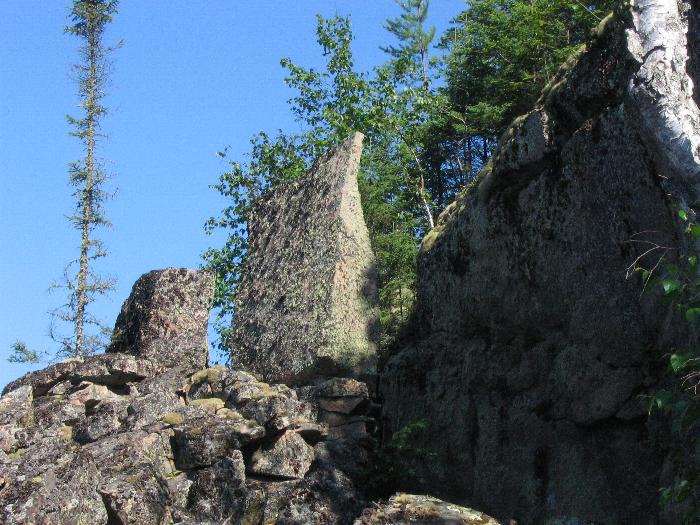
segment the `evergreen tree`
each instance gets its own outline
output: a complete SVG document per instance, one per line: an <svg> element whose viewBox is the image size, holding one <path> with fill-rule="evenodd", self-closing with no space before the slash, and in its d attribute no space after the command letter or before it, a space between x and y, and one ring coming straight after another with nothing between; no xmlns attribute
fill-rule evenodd
<svg viewBox="0 0 700 525"><path fill-rule="evenodd" d="M92 354L104 345L105 330L97 319L90 313L88 308L98 295L104 294L113 289L114 280L101 278L94 270L94 261L108 255L102 243L95 235L96 228L110 226L104 214L104 201L110 197L103 188L107 178L97 154L97 144L104 136L101 132L101 122L107 112L103 102L109 69L108 55L112 49L103 44L104 29L117 11L118 0L75 0L70 11L71 24L64 31L81 39L80 55L81 61L73 67L77 78L82 116L78 118L67 116L68 121L73 128L71 135L79 139L84 149L83 158L69 165L69 182L74 187L75 209L68 219L80 234L79 256L65 267L63 281L53 287L66 289L68 293L68 302L54 312L55 319L71 324L72 333L67 336L60 336L52 323L51 336L61 344L59 355L81 357Z"/></svg>

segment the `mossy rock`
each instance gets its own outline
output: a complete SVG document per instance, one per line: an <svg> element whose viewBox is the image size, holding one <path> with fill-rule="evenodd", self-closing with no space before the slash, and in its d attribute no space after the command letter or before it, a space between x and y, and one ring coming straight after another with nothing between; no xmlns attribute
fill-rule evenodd
<svg viewBox="0 0 700 525"><path fill-rule="evenodd" d="M162 420L165 424L173 426L182 424L184 421L184 417L179 413L175 412L171 412L163 416Z"/></svg>
<svg viewBox="0 0 700 525"><path fill-rule="evenodd" d="M215 413L219 410L225 408L225 403L222 399L218 398L205 398L203 399L198 399L190 401L188 405L199 407L207 411L208 412Z"/></svg>

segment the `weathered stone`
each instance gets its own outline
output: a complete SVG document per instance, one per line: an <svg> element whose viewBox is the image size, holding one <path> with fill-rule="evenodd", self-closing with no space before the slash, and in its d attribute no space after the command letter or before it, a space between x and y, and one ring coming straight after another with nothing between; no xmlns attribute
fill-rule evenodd
<svg viewBox="0 0 700 525"><path fill-rule="evenodd" d="M209 415L204 417L188 420L181 424L174 427L175 463L179 469L184 470L212 465L221 459L228 456L234 451L263 438L265 434L264 429L254 422L246 420L233 420L223 417Z"/></svg>
<svg viewBox="0 0 700 525"><path fill-rule="evenodd" d="M192 371L206 367L208 363L207 325L213 296L214 276L212 272L170 268L163 270L155 270L141 276L134 285L130 296L125 302L117 319L108 352L130 354L151 359L164 367L183 367Z"/></svg>
<svg viewBox="0 0 700 525"><path fill-rule="evenodd" d="M73 428L73 439L77 442L82 444L96 441L117 431L121 428L122 423L127 417L127 402L105 402L97 405L87 413L85 419L78 421Z"/></svg>
<svg viewBox="0 0 700 525"><path fill-rule="evenodd" d="M684 321L676 321L670 307L625 274L640 256L641 265L652 269L662 255L651 246L683 246L675 205L696 207L698 199L698 111L691 99L686 44L687 19L698 15L695 3L636 1L631 12L607 18L594 39L566 65L542 94L533 111L513 123L478 180L442 214L436 227L423 239L418 261L416 336L383 370L380 387L389 434L423 421L425 430L412 446L433 454L434 460L417 465L416 476L404 480L409 490L428 491L457 502L474 502L492 515L509 516L524 524L538 524L559 516L576 516L581 522L659 524L658 493L667 437L659 422L633 410L636 399L659 388L661 355L684 346Z"/></svg>
<svg viewBox="0 0 700 525"><path fill-rule="evenodd" d="M314 458L314 451L297 432L289 431L281 435L270 443L265 444L253 453L249 469L252 474L272 476L279 478L303 478L308 470Z"/></svg>
<svg viewBox="0 0 700 525"><path fill-rule="evenodd" d="M358 133L319 159L312 171L294 182L276 188L256 203L251 221L247 266L237 290L238 303L232 339L236 352L233 356L234 365L255 372L268 381L298 384L320 376L363 376L374 373L377 331L375 263L362 213L357 185L357 173L361 151L362 135Z"/></svg>
<svg viewBox="0 0 700 525"><path fill-rule="evenodd" d="M360 491L350 478L338 469L328 468L313 471L292 490L290 495L286 498L275 523L279 525L351 525L354 517L360 514L365 502Z"/></svg>
<svg viewBox="0 0 700 525"><path fill-rule="evenodd" d="M192 484L188 504L188 508L200 519L211 519L218 523L238 523L237 519L242 513L244 506L243 500L245 477L245 469L242 452L235 450L228 456L221 459L208 468L198 469L192 476Z"/></svg>
<svg viewBox="0 0 700 525"><path fill-rule="evenodd" d="M169 498L165 488L155 478L149 470L143 470L136 474L132 473L128 476L100 485L97 490L103 501L108 515L108 524L123 525L147 525L163 523L167 510Z"/></svg>
<svg viewBox="0 0 700 525"><path fill-rule="evenodd" d="M345 398L319 398L318 403L319 407L325 411L341 413L346 415L350 414L363 404L368 399L360 397L347 397Z"/></svg>
<svg viewBox="0 0 700 525"><path fill-rule="evenodd" d="M33 392L31 386L28 385L18 388L1 397L0 400L0 424L18 424L25 425L32 421L32 408Z"/></svg>
<svg viewBox="0 0 700 525"><path fill-rule="evenodd" d="M154 376L162 370L148 359L139 359L132 356L117 354L103 354L90 357L84 360L73 359L52 365L39 371L29 373L19 379L8 384L2 392L5 394L27 384L33 387L33 396L38 397L46 394L56 385L61 384L61 391L67 388L66 381L70 381L74 385L84 381L111 386L122 386L130 382L139 381L145 378Z"/></svg>
<svg viewBox="0 0 700 525"><path fill-rule="evenodd" d="M467 508L458 506L432 497L406 494L397 494L387 502L365 510L360 518L355 521L353 525L403 525L409 523L417 525L500 525L498 521L480 512Z"/></svg>

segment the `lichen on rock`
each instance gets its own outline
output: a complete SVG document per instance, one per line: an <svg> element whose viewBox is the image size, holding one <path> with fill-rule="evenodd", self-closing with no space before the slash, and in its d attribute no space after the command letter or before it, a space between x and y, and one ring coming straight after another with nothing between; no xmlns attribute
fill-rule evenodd
<svg viewBox="0 0 700 525"><path fill-rule="evenodd" d="M358 132L344 143L322 156L308 174L292 182L273 189L256 203L250 225L249 247L245 270L237 290L237 305L232 328L233 366L253 371L268 381L298 384L320 377L347 376L368 377L375 372L377 327L375 262L361 208L357 177L363 137Z"/></svg>

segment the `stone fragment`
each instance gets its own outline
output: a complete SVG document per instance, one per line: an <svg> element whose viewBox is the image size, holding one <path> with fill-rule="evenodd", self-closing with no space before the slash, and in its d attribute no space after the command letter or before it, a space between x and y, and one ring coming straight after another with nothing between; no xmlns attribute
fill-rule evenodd
<svg viewBox="0 0 700 525"><path fill-rule="evenodd" d="M28 423L32 420L32 410L33 392L31 386L26 385L18 388L0 397L0 424L17 424L24 425Z"/></svg>
<svg viewBox="0 0 700 525"><path fill-rule="evenodd" d="M210 466L223 458L228 456L234 451L263 438L265 434L264 428L251 421L245 420L234 420L224 417L210 415L188 420L174 427L174 457L177 468L183 470Z"/></svg>
<svg viewBox="0 0 700 525"><path fill-rule="evenodd" d="M75 385L83 381L112 386L123 386L130 382L140 381L145 378L152 377L162 370L149 359L140 359L133 356L118 354L99 354L83 360L73 359L52 365L39 371L29 373L15 381L8 384L3 391L3 395L24 385L30 385L33 389L33 395L37 397L45 395L56 385L61 384L60 390L54 393L65 392L68 386L65 382L69 381Z"/></svg>
<svg viewBox="0 0 700 525"><path fill-rule="evenodd" d="M357 178L363 136L358 133L319 159L311 172L295 181L272 190L255 204L250 230L247 265L237 292L238 304L232 337L234 365L254 372L268 381L297 384L322 376L366 376L375 373L377 330L375 263L361 209Z"/></svg>
<svg viewBox="0 0 700 525"><path fill-rule="evenodd" d="M116 321L112 341L106 352L113 353L124 353L148 358L167 368L179 366L193 371L206 367L208 360L207 326L213 297L214 275L207 271L169 268L164 270L155 270L141 276L134 285L130 297L126 300Z"/></svg>
<svg viewBox="0 0 700 525"><path fill-rule="evenodd" d="M417 525L501 525L498 521L481 512L449 503L433 497L427 496L404 494L396 494L388 502L379 504L364 510L361 517L354 521L354 525L403 525L409 523Z"/></svg>
<svg viewBox="0 0 700 525"><path fill-rule="evenodd" d="M245 478L245 469L242 452L235 450L209 467L196 470L193 474L188 503L188 509L201 519L210 519L218 523L238 523L237 519L242 512L244 505L243 499Z"/></svg>
<svg viewBox="0 0 700 525"><path fill-rule="evenodd" d="M315 393L318 397L340 398L345 397L354 397L369 398L369 390L366 383L349 378L335 377L327 380L316 386Z"/></svg>
<svg viewBox="0 0 700 525"><path fill-rule="evenodd" d="M281 435L272 442L261 446L252 455L249 471L254 474L272 476L279 478L303 478L308 470L314 458L314 451L297 432L289 431Z"/></svg>

